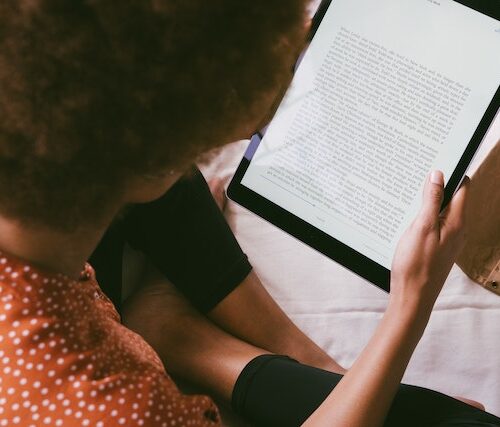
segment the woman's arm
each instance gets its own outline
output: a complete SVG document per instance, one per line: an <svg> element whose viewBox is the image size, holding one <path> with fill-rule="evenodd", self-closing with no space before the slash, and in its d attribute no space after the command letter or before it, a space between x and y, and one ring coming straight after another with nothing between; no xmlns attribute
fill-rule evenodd
<svg viewBox="0 0 500 427"><path fill-rule="evenodd" d="M468 183L460 190L442 216L439 215L443 196L443 178L441 173L433 173L426 183L422 210L412 225L403 236L397 249L392 268L390 303L374 335L362 353L348 372L326 400L304 425L310 427L318 426L369 427L382 426L404 372L428 322L432 308L455 259L462 247L464 239L463 230L467 189Z"/></svg>

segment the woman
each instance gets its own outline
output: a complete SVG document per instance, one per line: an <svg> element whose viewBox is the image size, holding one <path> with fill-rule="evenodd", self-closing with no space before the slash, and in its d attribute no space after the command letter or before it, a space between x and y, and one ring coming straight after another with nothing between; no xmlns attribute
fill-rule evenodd
<svg viewBox="0 0 500 427"><path fill-rule="evenodd" d="M120 2L120 9L110 0L7 0L0 5L0 180L3 190L0 197L0 247L2 378L0 422L4 425L219 425L219 414L209 398L181 395L165 372L158 357L142 338L123 327L111 302L101 293L90 266L83 267L111 222L127 205L155 200L168 190L199 154L223 142L234 140L258 127L261 114L271 104L301 45L306 5L301 1L289 2L285 11L279 1L215 3L153 0ZM434 173L426 185L422 212L400 243L393 268L391 301L385 317L365 351L306 423L310 425L383 425L405 368L425 327L433 305L462 242L461 229L467 189L460 190L444 216L439 215L443 186L442 174ZM230 366L224 366L219 380L226 389L243 387L262 360L269 360L262 350L249 345L244 352L235 347ZM498 419L449 399L450 407L458 408L454 416L466 418L465 423L497 423ZM257 75L248 66L256 61L265 65ZM272 358L273 363L295 366L295 362ZM262 31L255 35L254 23L258 22ZM389 412L388 423L399 410ZM151 282L159 279L153 270Z"/></svg>

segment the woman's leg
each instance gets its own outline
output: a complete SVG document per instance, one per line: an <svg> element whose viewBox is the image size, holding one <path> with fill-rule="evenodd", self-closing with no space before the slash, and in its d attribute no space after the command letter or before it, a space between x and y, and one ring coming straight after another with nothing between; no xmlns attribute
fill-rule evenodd
<svg viewBox="0 0 500 427"><path fill-rule="evenodd" d="M403 425L414 426L430 426L434 427L457 426L500 426L500 419L488 413L438 392L423 388L407 385L401 385L386 422L386 427L394 427ZM401 420L408 420L406 424L401 424Z"/></svg>
<svg viewBox="0 0 500 427"><path fill-rule="evenodd" d="M122 221L124 235L128 243L135 249L145 254L148 261L198 309L220 327L235 337L255 346L274 353L287 354L302 362L337 372L343 372L343 368L333 360L292 322L267 292L240 247L214 199L204 178L198 170L194 170L191 175L184 177L161 198L151 203L136 206L129 211ZM158 322L164 321L160 316Z"/></svg>
<svg viewBox="0 0 500 427"><path fill-rule="evenodd" d="M342 378L342 375L303 365L284 356L260 356L250 362L241 373L236 383L233 393L233 409L259 426L276 426L285 427L299 426L316 410ZM431 427L500 426L500 419L485 412L437 392L413 386L401 385L388 416L384 427Z"/></svg>
<svg viewBox="0 0 500 427"><path fill-rule="evenodd" d="M178 378L192 383L210 394L229 401L237 378L249 361L268 352L240 340L223 331L198 312L171 284L166 281L161 273L150 267L144 277L144 285L123 303L122 320L124 325L142 336L155 350L162 360L168 372Z"/></svg>
<svg viewBox="0 0 500 427"><path fill-rule="evenodd" d="M272 353L286 354L303 363L338 373L344 373L345 369L335 361L296 326L272 298L265 288L253 270L238 287L232 292L213 309L206 314L213 322L232 335L258 347L264 348Z"/></svg>
<svg viewBox="0 0 500 427"><path fill-rule="evenodd" d="M140 334L156 349L170 372L197 384L226 399L232 399L234 410L259 426L299 426L313 413L342 379L341 375L301 364L285 356L265 355L266 351L250 345L225 333L196 311L170 284L166 283L162 275L153 269L146 279L147 285L125 303L122 319L126 325ZM416 387L402 385L396 397L385 427L438 427L468 425L500 426L500 419L436 392Z"/></svg>
<svg viewBox="0 0 500 427"><path fill-rule="evenodd" d="M194 169L191 174L184 176L163 196L154 202L133 206L123 217L121 222L125 241L134 249L144 254L150 263L168 279L200 312L205 313L211 310L236 288L251 273L252 267L239 245L214 199L205 180L199 170Z"/></svg>

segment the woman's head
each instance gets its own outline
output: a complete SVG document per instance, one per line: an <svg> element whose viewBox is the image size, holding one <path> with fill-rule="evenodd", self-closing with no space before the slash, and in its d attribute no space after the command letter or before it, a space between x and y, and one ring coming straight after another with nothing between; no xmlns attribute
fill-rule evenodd
<svg viewBox="0 0 500 427"><path fill-rule="evenodd" d="M0 214L26 222L69 230L84 222L99 221L114 198L119 200L130 178L182 170L201 153L235 139L256 126L288 74L302 41L306 1L290 0L284 6L282 0L125 0L118 2L106 0L5 0L0 3L0 196Z"/></svg>

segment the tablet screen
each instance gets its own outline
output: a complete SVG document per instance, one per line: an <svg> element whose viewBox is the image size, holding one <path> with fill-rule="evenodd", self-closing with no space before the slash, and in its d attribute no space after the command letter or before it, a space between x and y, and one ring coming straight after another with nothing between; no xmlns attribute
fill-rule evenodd
<svg viewBox="0 0 500 427"><path fill-rule="evenodd" d="M500 25L498 21L457 2L447 0L333 0L296 73L290 88L252 158L241 184L388 269L391 264L397 242L420 208L423 183L430 170L439 169L449 178L454 171L500 84Z"/></svg>

